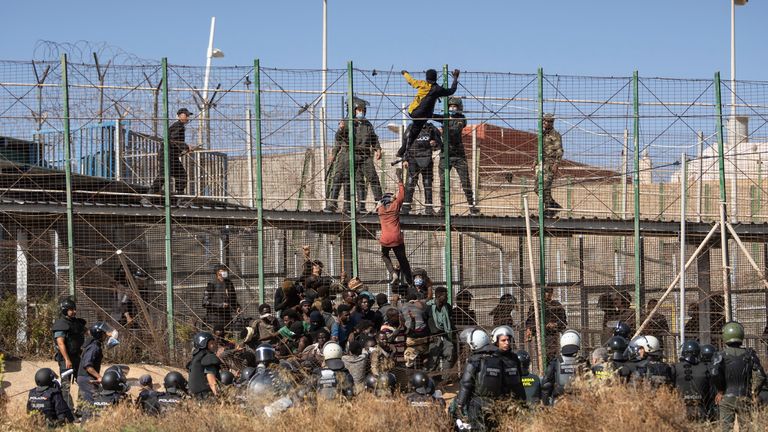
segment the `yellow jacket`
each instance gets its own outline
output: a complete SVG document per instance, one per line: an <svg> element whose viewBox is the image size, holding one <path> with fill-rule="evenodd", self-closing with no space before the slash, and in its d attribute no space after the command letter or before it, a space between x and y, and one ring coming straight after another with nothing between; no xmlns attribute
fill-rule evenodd
<svg viewBox="0 0 768 432"><path fill-rule="evenodd" d="M408 108L408 112L410 113L420 105L425 96L427 96L433 85L424 80L418 80L412 77L408 72L403 75L406 80L413 88L417 89L417 93L414 99L411 103Z"/></svg>

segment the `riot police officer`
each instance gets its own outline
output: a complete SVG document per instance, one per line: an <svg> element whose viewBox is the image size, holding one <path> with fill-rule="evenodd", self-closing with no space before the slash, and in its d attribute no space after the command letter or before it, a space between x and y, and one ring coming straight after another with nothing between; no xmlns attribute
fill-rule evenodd
<svg viewBox="0 0 768 432"><path fill-rule="evenodd" d="M722 332L725 349L714 355L711 371L714 383L718 391L716 398L719 406L720 418L724 432L732 430L737 417L741 431L749 428L749 418L752 402L752 377L753 371L757 371L762 382L758 383L758 388L765 384L766 376L756 352L750 348L743 348L744 328L740 323L733 321L724 325Z"/></svg>
<svg viewBox="0 0 768 432"><path fill-rule="evenodd" d="M257 365L250 377L247 382L248 396L253 405L263 406L263 408L268 415L272 415L283 411L293 405L289 392L293 386L282 372L278 362L274 348L268 344L261 344L255 351L255 358Z"/></svg>
<svg viewBox="0 0 768 432"><path fill-rule="evenodd" d="M394 394L397 387L397 378L392 372L382 372L377 376L373 374L367 375L364 382L365 390L377 397L382 398L391 398Z"/></svg>
<svg viewBox="0 0 768 432"><path fill-rule="evenodd" d="M410 146L405 146L405 140L414 125L413 122L406 130L404 137L404 143L397 155L404 159L403 165L408 171L408 176L405 186L404 204L401 208L401 214L406 215L410 213L415 191L419 177L421 177L424 194L425 215L434 215L433 205L433 168L432 151L442 148L442 139L436 127L430 123L426 123Z"/></svg>
<svg viewBox="0 0 768 432"><path fill-rule="evenodd" d="M607 347L609 358L609 367L612 373L623 382L628 382L633 373L634 369L633 365L629 362L628 349L629 343L624 337L618 336L612 336L607 343Z"/></svg>
<svg viewBox="0 0 768 432"><path fill-rule="evenodd" d="M98 389L98 385L102 378L100 374L103 357L103 344L109 339L108 347L116 344L112 329L105 322L97 322L89 328L90 338L84 347L77 375L77 382L79 390L79 398L87 402L92 403L94 394Z"/></svg>
<svg viewBox="0 0 768 432"><path fill-rule="evenodd" d="M84 418L89 418L97 414L101 411L118 404L125 400L129 399L128 391L129 387L125 376L119 368L111 367L103 375L101 381L101 390L95 393L90 407L85 409Z"/></svg>
<svg viewBox="0 0 768 432"><path fill-rule="evenodd" d="M445 207L445 192L446 178L445 171L447 165L449 173L451 168L455 168L459 177L460 183L469 206L470 214L475 215L479 214L479 210L474 202L472 190L469 177L469 173L463 141L463 131L466 126L466 119L463 113L463 102L461 97L452 96L448 98L449 118L444 120L435 117L435 120L442 122L447 131L449 142L448 154L441 154L441 159L439 172L440 182L440 199L441 207L438 213L444 215Z"/></svg>
<svg viewBox="0 0 768 432"><path fill-rule="evenodd" d="M541 380L539 376L531 372L530 368L531 360L530 354L526 351L518 351L517 355L521 365L521 381L526 394L526 400L529 407L535 407L542 403L542 393Z"/></svg>
<svg viewBox="0 0 768 432"><path fill-rule="evenodd" d="M649 335L644 335L638 342L638 344L645 354L647 359L645 366L645 374L644 378L648 380L652 387L671 386L674 382L674 376L672 367L663 361L663 351L659 340L655 336Z"/></svg>
<svg viewBox="0 0 768 432"><path fill-rule="evenodd" d="M686 406L686 412L688 420L707 420L713 403L711 378L708 366L700 362L700 345L694 340L687 340L682 347L680 361L674 365L673 376L676 389L683 399Z"/></svg>
<svg viewBox="0 0 768 432"><path fill-rule="evenodd" d="M324 366L313 373L313 386L318 398L323 398L327 400L333 400L340 398L351 399L354 395L354 384L353 377L345 367L342 359L343 351L340 345L334 342L328 342L323 348Z"/></svg>
<svg viewBox="0 0 768 432"><path fill-rule="evenodd" d="M406 395L406 399L410 406L419 408L438 407L444 408L445 402L441 395L435 391L435 386L434 382L425 371L417 371L411 376L409 384L410 392Z"/></svg>
<svg viewBox="0 0 768 432"><path fill-rule="evenodd" d="M454 416L459 417L462 423L469 423L473 430L485 431L494 429L495 425L492 416L492 404L495 399L499 399L508 395L510 389L503 384L504 364L496 346L491 344L488 336L483 330L476 328L470 328L462 332L462 340L468 345L472 352L468 359L460 381L460 389L455 400Z"/></svg>
<svg viewBox="0 0 768 432"><path fill-rule="evenodd" d="M168 373L164 378L164 383L165 392L158 394L157 399L160 412L162 414L178 407L184 400L188 398L187 389L187 381L181 373L173 371Z"/></svg>
<svg viewBox="0 0 768 432"><path fill-rule="evenodd" d="M213 396L218 396L217 382L219 377L221 362L215 353L218 345L215 338L211 333L205 332L199 332L194 336L193 341L194 348L192 358L187 365L189 373L189 391L194 398L203 400Z"/></svg>
<svg viewBox="0 0 768 432"><path fill-rule="evenodd" d="M561 336L559 341L560 349L560 354L549 364L542 380L542 397L546 404L553 404L556 398L564 394L567 388L574 379L584 373L586 369L586 362L578 355L581 348L581 338L579 333L574 330L566 330Z"/></svg>
<svg viewBox="0 0 768 432"><path fill-rule="evenodd" d="M502 325L493 329L491 336L492 342L498 349L497 355L501 356L504 368L503 377L503 385L510 390L510 396L515 400L523 402L527 399L525 390L521 381L522 367L521 363L517 355L512 349L514 342L514 332L512 328L506 325Z"/></svg>
<svg viewBox="0 0 768 432"><path fill-rule="evenodd" d="M36 371L35 378L36 387L29 391L28 399L26 408L28 413L39 412L46 420L49 427L55 427L64 423L70 423L74 421L74 417L72 411L65 401L57 382L55 373L50 368L43 368Z"/></svg>
<svg viewBox="0 0 768 432"><path fill-rule="evenodd" d="M77 312L76 303L72 299L68 298L61 301L59 307L61 315L54 323L52 327L55 351L55 359L58 363L61 380L61 392L70 409L75 409L70 392L71 384L75 379L80 365L80 358L82 354L82 347L85 341L86 321L76 317Z"/></svg>

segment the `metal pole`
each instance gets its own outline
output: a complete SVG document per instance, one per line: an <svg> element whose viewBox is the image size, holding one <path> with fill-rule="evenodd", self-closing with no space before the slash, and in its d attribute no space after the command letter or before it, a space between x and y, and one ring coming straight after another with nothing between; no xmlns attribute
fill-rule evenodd
<svg viewBox="0 0 768 432"><path fill-rule="evenodd" d="M322 86L320 120L321 118L321 128L320 139L322 150L321 158L322 168L321 166L322 196L324 201L326 198L326 189L327 180L326 176L327 164L327 134L326 127L327 103L326 99L327 85L327 0L323 0L322 23Z"/></svg>
<svg viewBox="0 0 768 432"><path fill-rule="evenodd" d="M545 352L543 330L544 325L543 320L543 314L540 313L540 304L543 300L541 297L541 291L537 289L536 276L534 266L532 246L532 236L531 231L529 209L527 195L523 196L523 202L525 214L526 228L526 237L530 275L531 279L531 297L533 301L535 325L537 329L538 349L538 360L541 374L545 369ZM521 283L522 286L522 278Z"/></svg>
<svg viewBox="0 0 768 432"><path fill-rule="evenodd" d="M699 131L697 135L698 135L698 166L699 164L698 173L697 202L697 221L701 222L702 220L703 186L704 182L703 163L704 143L704 136L702 131Z"/></svg>
<svg viewBox="0 0 768 432"><path fill-rule="evenodd" d="M642 278L641 269L643 257L642 255L640 233L640 168L639 109L639 82L638 71L634 71L632 87L633 95L633 131L634 161L634 176L633 180L634 194L634 270L635 276L636 328L640 326L642 305Z"/></svg>
<svg viewBox="0 0 768 432"><path fill-rule="evenodd" d="M678 272L673 280L659 299L657 304L652 311L647 314L645 320L638 326L634 336L640 335L650 321L652 316L656 314L658 310L674 288L677 287L680 276L692 263L708 245L708 243L718 229L719 225L715 223L703 240L694 252L688 259L681 272Z"/></svg>
<svg viewBox="0 0 768 432"><path fill-rule="evenodd" d="M731 0L731 19L730 46L731 50L730 63L730 82L731 98L730 115L728 124L729 138L730 136L731 168L732 173L731 184L731 217L733 222L736 222L738 217L738 158L739 136L737 135L736 114L736 78L735 51L736 47L735 42L735 16L736 0Z"/></svg>
<svg viewBox="0 0 768 432"><path fill-rule="evenodd" d="M685 277L686 247L686 204L687 192L686 188L687 184L687 157L684 152L681 157L681 176L680 183L681 187L680 204L680 213L681 217L680 226L680 270L679 283L680 289L679 312L679 317L680 347L685 340L685 331L684 331L686 311L685 304L686 306L685 298L686 294Z"/></svg>
<svg viewBox="0 0 768 432"><path fill-rule="evenodd" d="M115 119L114 136L114 177L118 181L122 180L122 160L123 156L122 145L122 139L121 134L122 122L120 118Z"/></svg>
<svg viewBox="0 0 768 432"><path fill-rule="evenodd" d="M262 159L262 148L261 123L262 119L261 106L260 67L260 63L257 58L254 62L254 78L253 80L255 92L254 97L254 113L255 117L254 134L256 149L255 155L256 161L256 166L255 170L256 178L256 195L257 217L257 259L259 299L260 304L264 303L265 293L264 260L264 241L263 208Z"/></svg>
<svg viewBox="0 0 768 432"><path fill-rule="evenodd" d="M16 339L19 344L25 344L27 341L27 331L28 291L28 275L29 271L28 260L28 233L24 228L20 227L16 231L16 301L19 313L19 318Z"/></svg>
<svg viewBox="0 0 768 432"><path fill-rule="evenodd" d="M353 64L350 60L347 65L348 85L347 93L348 115L347 123L348 127L349 147L349 170L350 192L351 246L352 270L352 277L358 277L357 223L357 194L355 170L355 148L354 117L355 113L353 97L354 97L353 76Z"/></svg>
<svg viewBox="0 0 768 432"><path fill-rule="evenodd" d="M723 122L720 73L716 72L714 77L715 93L716 119L716 129L718 144L718 158L720 203L721 252L722 262L724 303L726 320L731 321L730 275L726 222L726 207L727 203L726 196L724 153L723 130Z"/></svg>
<svg viewBox="0 0 768 432"><path fill-rule="evenodd" d="M161 63L162 73L162 110L163 132L163 158L164 180L164 204L165 226L165 254L166 276L166 314L168 333L168 341L169 353L171 356L175 349L174 315L173 276L172 243L171 195L170 168L170 161L169 110L168 77L168 63L167 58L163 58Z"/></svg>
<svg viewBox="0 0 768 432"><path fill-rule="evenodd" d="M629 133L628 129L624 129L624 144L622 166L622 218L625 219L627 218L628 196L628 186L626 181L628 173L628 157Z"/></svg>
<svg viewBox="0 0 768 432"><path fill-rule="evenodd" d="M544 193L543 186L544 182L543 167L544 160L543 157L543 69L540 67L537 74L538 88L538 153L537 157L538 165L538 208L539 260L539 301L541 305L539 326L537 326L540 337L540 349L542 356L546 349L545 320L546 306L544 302L544 291L546 284L546 267L545 262L546 256L545 233L544 229L545 223ZM542 362L542 367L547 366Z"/></svg>
<svg viewBox="0 0 768 432"><path fill-rule="evenodd" d="M246 109L246 119L247 155L247 162L248 166L247 170L248 176L248 189L249 205L252 209L255 205L254 172L253 145L252 116L250 109Z"/></svg>
<svg viewBox="0 0 768 432"><path fill-rule="evenodd" d="M65 171L66 203L67 223L67 239L68 243L67 247L68 257L68 282L69 294L73 299L75 296L76 278L74 248L74 219L72 197L71 148L70 116L69 109L68 61L66 53L61 55L62 78L63 112Z"/></svg>
<svg viewBox="0 0 768 432"><path fill-rule="evenodd" d="M443 145L441 161L443 164L443 174L445 178L444 201L445 242L444 244L445 254L445 277L447 293L447 298L452 302L453 296L452 277L453 273L452 268L452 247L451 224L451 206L450 167L449 158L450 144L449 123L447 119L449 117L448 100L446 96L443 100L443 115L447 120L443 124ZM448 65L443 65L443 84L447 89L448 85Z"/></svg>
<svg viewBox="0 0 768 432"><path fill-rule="evenodd" d="M479 179L479 165L477 137L477 125L473 125L472 128L471 143L472 147L472 183L473 203L478 206L478 191L479 187L478 183Z"/></svg>

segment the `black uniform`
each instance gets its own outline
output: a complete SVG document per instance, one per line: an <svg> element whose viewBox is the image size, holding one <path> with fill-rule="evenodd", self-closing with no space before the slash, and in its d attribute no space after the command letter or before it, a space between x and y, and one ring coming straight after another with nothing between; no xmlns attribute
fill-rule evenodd
<svg viewBox="0 0 768 432"><path fill-rule="evenodd" d="M185 142L185 124L180 121L176 121L168 128L170 143L169 149L170 169L169 177L175 179L175 190L176 194L183 194L187 186L187 173L181 160L182 155L189 150L189 146ZM158 175L153 182L149 193L161 193L164 185L164 154L162 146L158 152Z"/></svg>
<svg viewBox="0 0 768 432"><path fill-rule="evenodd" d="M74 417L70 408L65 401L60 389L56 387L37 387L29 391L27 406L27 412L30 413L34 411L39 412L44 416L50 427L54 427L64 423L70 423L74 421Z"/></svg>
<svg viewBox="0 0 768 432"><path fill-rule="evenodd" d="M109 390L101 390L93 394L93 399L90 403L85 405L83 409L83 420L87 420L96 416L102 411L110 408L129 398L129 397L126 393Z"/></svg>
<svg viewBox="0 0 768 432"><path fill-rule="evenodd" d="M652 357L650 357L646 366L646 373L645 378L651 385L653 387L657 388L663 386L672 386L675 381L674 371L673 367L659 359Z"/></svg>
<svg viewBox="0 0 768 432"><path fill-rule="evenodd" d="M405 141L415 124L409 125L404 137L404 144L396 154L408 162L408 177L405 190L404 202L402 209L402 214L409 214L415 190L420 175L421 176L425 200L424 204L428 212L432 210L433 196L432 184L433 180L433 169L432 152L442 147L442 139L437 129L431 123L427 123L423 127L420 132L411 145L406 145ZM433 147L431 140L437 142Z"/></svg>
<svg viewBox="0 0 768 432"><path fill-rule="evenodd" d="M95 379L85 369L91 367L99 374L103 357L102 342L98 339L91 338L85 346L83 352L77 374L77 382L79 389L79 398L92 404L94 395L98 390L97 384L90 382Z"/></svg>
<svg viewBox="0 0 768 432"><path fill-rule="evenodd" d="M338 361L326 361L326 367L315 371L313 378L314 387L317 397L329 400L334 400L340 397L348 399L354 397L354 381L352 376L344 366L343 362L339 359Z"/></svg>
<svg viewBox="0 0 768 432"><path fill-rule="evenodd" d="M54 322L52 328L55 351L54 359L58 362L60 376L67 370L65 360L56 343L56 338L63 337L65 346L72 365L73 374L61 380L61 392L70 409L75 408L70 394L71 382L76 379L82 353L82 347L85 341L86 321L80 318L70 318L66 316L62 316Z"/></svg>
<svg viewBox="0 0 768 432"><path fill-rule="evenodd" d="M373 157L374 152L381 150L379 140L370 121L366 119L355 119L354 123L356 192L358 200L358 209L363 209L367 191L366 182L370 183L376 202L382 198L382 189L379 177L376 172ZM333 151L333 168L328 196L328 201L327 209L336 209L336 202L342 187L344 188L345 210L350 210L349 157L349 132L345 126L337 130L335 137L335 145Z"/></svg>
<svg viewBox="0 0 768 432"><path fill-rule="evenodd" d="M203 305L206 311L205 318L205 323L212 328L220 326L227 328L231 325L233 312L239 307L235 290L233 283L228 279L220 281L215 276L212 281L208 283L204 292Z"/></svg>
<svg viewBox="0 0 768 432"><path fill-rule="evenodd" d="M707 420L711 411L714 400L713 388L709 369L706 364L698 363L693 363L684 360L674 365L673 372L674 384L683 399L686 406L688 420Z"/></svg>
<svg viewBox="0 0 768 432"><path fill-rule="evenodd" d="M575 378L583 374L586 369L586 363L580 357L559 355L553 361L548 364L547 369L542 379L542 397L546 404L552 404L556 398L564 394L567 387Z"/></svg>
<svg viewBox="0 0 768 432"><path fill-rule="evenodd" d="M711 371L715 387L724 394L719 404L720 418L724 429L732 428L737 415L741 418L748 417L752 406L752 372L758 372L762 381L758 383L758 387L765 385L766 376L755 351L751 349L732 346L728 346L723 350L714 356ZM740 421L740 426L745 427L744 422Z"/></svg>
<svg viewBox="0 0 768 432"><path fill-rule="evenodd" d="M435 83L431 83L428 93L423 97L417 106L410 108L409 114L413 121L405 135L404 146L408 147L416 140L425 125L428 124L427 120L431 118L435 117L434 112L435 104L439 98L453 95L457 89L458 83L456 78L454 78L451 87L447 89ZM406 78L408 81L408 74Z"/></svg>
<svg viewBox="0 0 768 432"><path fill-rule="evenodd" d="M522 383L522 373L523 369L520 361L516 353L512 351L503 351L499 350L498 354L502 360L503 366L503 384L505 388L509 389L509 395L512 399L524 402L527 400L527 395L524 387Z"/></svg>
<svg viewBox="0 0 768 432"><path fill-rule="evenodd" d="M460 381L460 389L456 398L456 406L459 411L465 411L473 430L493 430L491 407L492 401L508 396L511 388L505 385L504 374L504 362L498 352L498 348L493 345L488 345L472 353L468 360Z"/></svg>
<svg viewBox="0 0 768 432"><path fill-rule="evenodd" d="M437 407L444 408L445 403L444 399L440 398L435 398L433 394L422 394L415 392L411 392L406 395L406 400L411 407L420 408L432 408Z"/></svg>
<svg viewBox="0 0 768 432"><path fill-rule="evenodd" d="M474 202L463 140L463 131L466 126L466 119L464 115L458 112L450 115L450 119L441 121L447 128L449 143L448 156L442 153L443 150L441 146L441 158L439 174L440 182L440 198L441 206L445 209L445 193L444 195L446 180L445 173L446 163L449 168L455 168L459 177L460 183L466 198L467 202L470 206L474 206Z"/></svg>
<svg viewBox="0 0 768 432"><path fill-rule="evenodd" d="M160 408L158 402L158 392L148 389L143 389L139 394L136 400L136 405L146 414L152 415L156 415L160 413Z"/></svg>
<svg viewBox="0 0 768 432"><path fill-rule="evenodd" d="M192 359L187 366L189 373L189 391L192 396L198 399L206 399L212 395L212 391L207 380L207 375L212 374L218 379L220 370L221 361L215 354L205 349L200 349L195 352Z"/></svg>
<svg viewBox="0 0 768 432"><path fill-rule="evenodd" d="M162 414L177 408L187 397L185 393L179 391L171 388L166 390L166 392L160 393L157 394L157 402L160 413Z"/></svg>

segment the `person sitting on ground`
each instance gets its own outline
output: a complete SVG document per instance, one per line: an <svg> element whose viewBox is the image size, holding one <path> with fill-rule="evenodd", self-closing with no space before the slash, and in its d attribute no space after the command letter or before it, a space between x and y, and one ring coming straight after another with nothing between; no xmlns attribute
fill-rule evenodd
<svg viewBox="0 0 768 432"><path fill-rule="evenodd" d="M141 390L136 400L136 404L145 414L154 415L159 414L159 406L157 402L157 396L158 394L154 389L152 377L148 374L143 374L138 380Z"/></svg>
<svg viewBox="0 0 768 432"><path fill-rule="evenodd" d="M284 326L279 329L277 333L281 340L281 345L286 346L291 353L296 352L299 342L299 340L304 333L304 326L297 312L291 308L283 312L283 320Z"/></svg>
<svg viewBox="0 0 768 432"><path fill-rule="evenodd" d="M74 417L72 412L65 400L56 379L55 373L50 368L43 368L36 371L35 378L36 387L29 391L27 406L27 413L38 413L42 415L51 429L66 423L70 423L74 422Z"/></svg>

